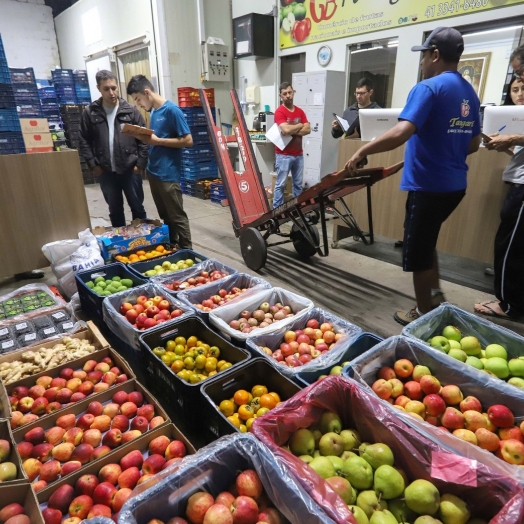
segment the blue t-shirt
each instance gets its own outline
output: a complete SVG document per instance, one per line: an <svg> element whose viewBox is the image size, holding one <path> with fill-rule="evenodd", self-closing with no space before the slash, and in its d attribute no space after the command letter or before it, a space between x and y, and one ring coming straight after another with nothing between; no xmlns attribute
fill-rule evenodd
<svg viewBox="0 0 524 524"><path fill-rule="evenodd" d="M448 71L419 83L411 90L405 107L399 116L399 120L406 120L416 125L417 130L407 142L404 160L404 166L400 189L408 191L448 192L464 190L467 186L467 168L466 160L471 140L480 133L479 114L480 102L472 86L457 72Z"/></svg>
<svg viewBox="0 0 524 524"><path fill-rule="evenodd" d="M171 101L167 100L160 108L151 110L150 123L150 127L158 138L178 138L191 133L183 113L179 107ZM150 146L148 164L147 168L149 172L164 181L175 182L179 182L182 174L182 148L172 148L161 146Z"/></svg>

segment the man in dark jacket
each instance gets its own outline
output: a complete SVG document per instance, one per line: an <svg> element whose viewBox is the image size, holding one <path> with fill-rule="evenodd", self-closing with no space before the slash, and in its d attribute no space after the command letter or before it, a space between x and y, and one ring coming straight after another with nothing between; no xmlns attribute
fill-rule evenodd
<svg viewBox="0 0 524 524"><path fill-rule="evenodd" d="M144 197L141 177L147 164L148 146L135 138L121 133L121 125L127 123L145 127L145 122L138 109L119 97L117 80L114 74L106 70L101 70L96 73L97 86L102 96L85 109L82 116L80 135L80 155L84 158L94 175L99 178L100 184L105 200L109 207L109 214L112 227L126 226L124 210L123 192L132 212L132 218L146 219L146 213L143 205Z"/></svg>

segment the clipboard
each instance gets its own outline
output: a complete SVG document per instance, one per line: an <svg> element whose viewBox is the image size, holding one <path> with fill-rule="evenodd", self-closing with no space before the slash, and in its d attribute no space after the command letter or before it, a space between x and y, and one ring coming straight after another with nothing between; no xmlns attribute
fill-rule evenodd
<svg viewBox="0 0 524 524"><path fill-rule="evenodd" d="M343 118L339 116L335 113L333 113L334 118L336 119L344 133L346 133L350 127L348 121Z"/></svg>
<svg viewBox="0 0 524 524"><path fill-rule="evenodd" d="M137 137L144 136L150 136L154 134L153 130L143 127L131 124L122 124L121 131L124 134L129 135Z"/></svg>

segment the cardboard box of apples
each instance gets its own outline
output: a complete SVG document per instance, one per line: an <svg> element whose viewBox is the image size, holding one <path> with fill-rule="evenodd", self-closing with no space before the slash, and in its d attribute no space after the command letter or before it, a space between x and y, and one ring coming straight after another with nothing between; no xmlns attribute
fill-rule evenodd
<svg viewBox="0 0 524 524"><path fill-rule="evenodd" d="M5 420L6 421L0 421L0 486L15 484L28 481L24 473L21 462L13 442L12 434L9 425L9 421ZM2 505L1 501L2 499L0 495L0 506Z"/></svg>
<svg viewBox="0 0 524 524"><path fill-rule="evenodd" d="M330 376L303 390L253 423L252 431L280 459L292 470L296 478L334 521L365 522L364 517L374 523L418 522L433 522L437 519L444 524L489 522L495 524L521 521L524 517L524 492L518 482L509 476L504 477L484 464L449 452L422 432L410 427L372 393L359 386L355 381L339 376Z"/></svg>
<svg viewBox="0 0 524 524"><path fill-rule="evenodd" d="M150 283L133 289L129 294L124 293L104 299L103 310L104 321L110 330L114 333L128 345L137 350L139 349L139 337L141 333L162 324L191 313L184 306L156 285Z"/></svg>
<svg viewBox="0 0 524 524"><path fill-rule="evenodd" d="M249 434L238 434L220 439L200 450L194 455L185 457L178 465L164 471L135 490L133 498L126 502L120 513L120 521L132 524L149 522L153 524L212 523L230 524L239 523L300 524L310 523L327 524L332 522L293 477L288 468L274 458L266 447Z"/></svg>
<svg viewBox="0 0 524 524"><path fill-rule="evenodd" d="M63 409L50 416L35 421L14 431L13 439L22 462L22 467L35 491L39 491L76 470L150 431L168 420L168 416L151 394L137 382L132 380Z"/></svg>
<svg viewBox="0 0 524 524"><path fill-rule="evenodd" d="M0 486L0 522L7 524L44 524L44 520L39 509L39 505L34 492L29 484L8 485L2 483Z"/></svg>
<svg viewBox="0 0 524 524"><path fill-rule="evenodd" d="M524 485L524 465L524 391L508 386L502 389L500 380L486 373L471 374L468 369L455 367L446 355L427 347L423 342L400 336L387 339L360 357L351 362L343 372L368 388L372 388L376 395L389 403L407 424L420 428L429 436L457 453L481 461L502 474L513 476Z"/></svg>
<svg viewBox="0 0 524 524"><path fill-rule="evenodd" d="M187 455L195 453L195 449L183 434L173 424L163 424L133 441L123 445L113 452L75 472L51 486L38 492L37 496L45 524L59 524L63 522L75 524L86 518L105 517L118 521L118 515L123 505L131 496L133 489L172 464L177 462Z"/></svg>

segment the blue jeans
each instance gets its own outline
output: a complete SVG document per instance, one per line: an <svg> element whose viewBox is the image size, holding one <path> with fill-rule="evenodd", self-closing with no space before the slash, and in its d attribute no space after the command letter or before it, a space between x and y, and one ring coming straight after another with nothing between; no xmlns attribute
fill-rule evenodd
<svg viewBox="0 0 524 524"><path fill-rule="evenodd" d="M101 189L105 200L109 207L109 215L111 223L113 227L120 227L126 225L124 209L123 193L125 196L128 204L132 212L132 219L146 219L146 212L143 205L144 197L142 179L139 174L133 173L126 175L121 175L111 172L104 172L99 179Z"/></svg>
<svg viewBox="0 0 524 524"><path fill-rule="evenodd" d="M276 154L276 168L277 176L274 193L273 208L276 208L284 203L284 191L286 184L288 173L291 172L292 178L292 191L293 197L300 195L303 189L302 187L304 163L303 155L296 156L288 155Z"/></svg>

